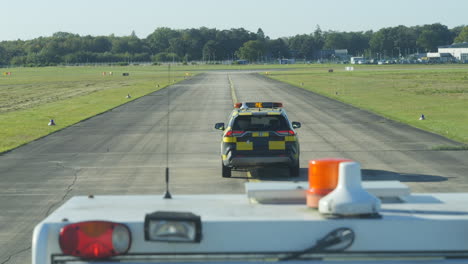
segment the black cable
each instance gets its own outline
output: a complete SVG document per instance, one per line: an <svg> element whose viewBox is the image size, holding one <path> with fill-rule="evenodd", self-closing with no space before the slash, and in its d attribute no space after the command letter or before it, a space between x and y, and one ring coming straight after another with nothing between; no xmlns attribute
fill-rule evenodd
<svg viewBox="0 0 468 264"><path fill-rule="evenodd" d="M318 240L316 244L311 247L301 251L293 253L284 257L277 259L280 261L285 261L295 259L305 254L310 253L323 251L330 252L338 252L343 251L350 247L353 244L355 236L354 231L349 228L341 227L343 228L338 228L334 230L329 233L324 237L322 239Z"/></svg>

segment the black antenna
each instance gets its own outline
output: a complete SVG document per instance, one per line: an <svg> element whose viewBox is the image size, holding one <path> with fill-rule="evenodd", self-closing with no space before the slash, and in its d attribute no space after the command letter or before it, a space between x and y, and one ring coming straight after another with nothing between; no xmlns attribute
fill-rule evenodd
<svg viewBox="0 0 468 264"><path fill-rule="evenodd" d="M167 166L166 169L165 179L166 183L166 190L163 198L166 199L172 199L172 197L169 191L169 169Z"/></svg>
<svg viewBox="0 0 468 264"><path fill-rule="evenodd" d="M169 134L170 116L170 95L169 90L171 85L170 80L171 70L171 66L172 65L168 64L168 76L167 97L167 113L166 134L166 167L165 174L166 190L163 198L166 199L172 199L172 197L169 191L169 138L170 132Z"/></svg>

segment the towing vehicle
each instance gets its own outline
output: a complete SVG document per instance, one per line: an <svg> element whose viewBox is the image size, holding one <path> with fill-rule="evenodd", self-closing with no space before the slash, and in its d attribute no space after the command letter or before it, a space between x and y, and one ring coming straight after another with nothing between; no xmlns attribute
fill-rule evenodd
<svg viewBox="0 0 468 264"><path fill-rule="evenodd" d="M429 193L411 194L408 187L399 182L376 181L372 182L361 182L361 170L358 162L340 159L326 159L309 161L309 182L247 182L245 195L167 195L163 197L154 195L112 196L83 196L71 198L36 226L33 233L32 264L79 263L268 263L286 261L292 263L386 263L468 263L468 193Z"/></svg>
<svg viewBox="0 0 468 264"><path fill-rule="evenodd" d="M242 103L236 103L227 123L216 123L215 128L224 131L221 143L222 173L222 177L226 178L231 177L231 170L270 166L285 166L289 167L290 176L294 177L299 175L300 166L299 162L300 148L296 129L301 127L301 122L290 122L282 103L276 102L244 102Z"/></svg>

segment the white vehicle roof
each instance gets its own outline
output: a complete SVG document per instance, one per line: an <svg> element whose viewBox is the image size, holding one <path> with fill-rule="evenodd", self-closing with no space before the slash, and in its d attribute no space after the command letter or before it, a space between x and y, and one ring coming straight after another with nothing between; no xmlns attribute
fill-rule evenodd
<svg viewBox="0 0 468 264"><path fill-rule="evenodd" d="M132 236L131 248L126 256L118 256L115 260L131 262L151 262L164 263L168 261L188 262L188 256L196 255L199 261L205 262L214 254L216 260L220 263L231 261L243 262L248 260L260 262L278 255L300 251L311 246L331 231L337 228L344 227L352 229L355 234L354 242L347 250L340 252L311 254L316 258L326 263L333 260L348 263L360 263L364 259L379 260L379 263L412 263L417 260L432 261L427 263L450 263L468 259L468 193L444 194L405 194L404 187L400 183L382 182L382 184L374 183L367 186L369 193L376 189L381 192L387 184L396 190L397 195L391 199L388 190L382 203L379 218L330 218L321 214L317 210L306 207L305 203L300 202L303 190L297 187L305 183L284 183L283 199L287 203L273 203L264 197L273 189L281 193L281 183L251 184L247 186L247 195L173 195L173 199L163 199L161 195L73 197L49 216L36 227L33 239L33 263L51 263L52 259L70 261L76 258L63 256L58 243L58 235L62 227L71 223L93 220L104 220L127 224L130 229ZM200 243L176 243L145 241L143 224L145 215L156 211L190 212L201 217L202 225L202 239Z"/></svg>

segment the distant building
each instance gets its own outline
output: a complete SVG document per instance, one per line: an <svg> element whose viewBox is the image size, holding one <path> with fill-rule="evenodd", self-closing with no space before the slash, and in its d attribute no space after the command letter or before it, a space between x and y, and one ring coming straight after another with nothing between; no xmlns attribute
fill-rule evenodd
<svg viewBox="0 0 468 264"><path fill-rule="evenodd" d="M296 60L295 62L295 59L278 59L279 64L295 64Z"/></svg>
<svg viewBox="0 0 468 264"><path fill-rule="evenodd" d="M236 63L242 65L250 64L249 63L249 61L247 60L237 60Z"/></svg>
<svg viewBox="0 0 468 264"><path fill-rule="evenodd" d="M468 63L468 42L463 42L465 43L458 43L446 46L442 46L438 47L438 53L442 55L443 53L447 54L447 53L454 57L455 59L464 63Z"/></svg>
<svg viewBox="0 0 468 264"><path fill-rule="evenodd" d="M449 53L442 53L439 52L435 53L427 53L427 58L429 62L433 62L440 63L438 62L444 63L454 61L455 58Z"/></svg>
<svg viewBox="0 0 468 264"><path fill-rule="evenodd" d="M318 56L319 58L324 59L331 59L344 60L348 60L349 58L347 49L338 49L334 50L320 50Z"/></svg>
<svg viewBox="0 0 468 264"><path fill-rule="evenodd" d="M350 59L350 63L353 64L365 64L366 62L365 58L363 57L351 57Z"/></svg>
<svg viewBox="0 0 468 264"><path fill-rule="evenodd" d="M348 50L346 49L337 49L339 50L335 50L335 56L339 58L344 59L348 58Z"/></svg>

